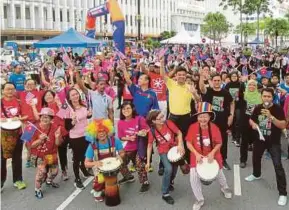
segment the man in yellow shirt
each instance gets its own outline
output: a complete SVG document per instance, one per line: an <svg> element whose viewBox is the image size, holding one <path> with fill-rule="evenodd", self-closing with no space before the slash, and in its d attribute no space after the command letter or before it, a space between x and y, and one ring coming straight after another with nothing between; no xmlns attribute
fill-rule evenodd
<svg viewBox="0 0 289 210"><path fill-rule="evenodd" d="M197 103L200 99L194 86L194 84L191 86L185 83L186 79L187 72L186 68L181 66L177 66L174 71L176 77L176 81L172 80L167 74L166 76L164 62L162 59L160 71L160 75L164 78L169 94L169 112L170 110L169 119L171 120L176 124L181 131L184 138L186 136L188 129L191 123L191 101L193 98ZM185 148L186 151L185 158L189 164L189 152L187 148Z"/></svg>

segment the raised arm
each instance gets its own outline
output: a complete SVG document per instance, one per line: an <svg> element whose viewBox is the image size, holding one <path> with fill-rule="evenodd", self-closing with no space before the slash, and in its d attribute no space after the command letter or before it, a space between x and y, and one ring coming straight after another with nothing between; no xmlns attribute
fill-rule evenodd
<svg viewBox="0 0 289 210"><path fill-rule="evenodd" d="M201 68L200 70L200 74L199 87L202 94L206 94L207 90L207 89L204 82L205 78L204 72Z"/></svg>
<svg viewBox="0 0 289 210"><path fill-rule="evenodd" d="M128 86L130 86L132 84L132 80L130 78L130 74L129 74L123 61L121 59L120 67L119 67L122 71L124 75L124 78Z"/></svg>
<svg viewBox="0 0 289 210"><path fill-rule="evenodd" d="M85 86L83 81L82 80L78 71L74 69L76 80L76 82L81 90L87 95L88 94L88 90Z"/></svg>

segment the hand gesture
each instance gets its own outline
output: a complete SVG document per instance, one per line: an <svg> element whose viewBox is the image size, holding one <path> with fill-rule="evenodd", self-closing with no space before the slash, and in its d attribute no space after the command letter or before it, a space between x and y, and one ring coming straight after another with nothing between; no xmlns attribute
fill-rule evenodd
<svg viewBox="0 0 289 210"><path fill-rule="evenodd" d="M55 101L59 108L60 106L61 108L62 104L59 97L58 96L57 94L55 97Z"/></svg>
<svg viewBox="0 0 289 210"><path fill-rule="evenodd" d="M41 135L40 133L39 139L43 142L46 138L47 140L47 135L43 133Z"/></svg>
<svg viewBox="0 0 289 210"><path fill-rule="evenodd" d="M270 110L266 109L261 109L262 116L263 115L267 116L267 118L270 118L272 116L270 112Z"/></svg>
<svg viewBox="0 0 289 210"><path fill-rule="evenodd" d="M150 168L150 163L148 163L145 165L145 169L148 173Z"/></svg>
<svg viewBox="0 0 289 210"><path fill-rule="evenodd" d="M96 161L95 166L98 167L98 168L103 166L103 163L100 161Z"/></svg>
<svg viewBox="0 0 289 210"><path fill-rule="evenodd" d="M210 163L212 163L214 159L214 155L211 151L207 156L209 164Z"/></svg>
<svg viewBox="0 0 289 210"><path fill-rule="evenodd" d="M178 153L182 155L185 153L184 147L181 145L177 147L177 153Z"/></svg>
<svg viewBox="0 0 289 210"><path fill-rule="evenodd" d="M196 159L197 163L200 163L201 165L202 161L203 155L202 155L198 153L197 155L196 153Z"/></svg>

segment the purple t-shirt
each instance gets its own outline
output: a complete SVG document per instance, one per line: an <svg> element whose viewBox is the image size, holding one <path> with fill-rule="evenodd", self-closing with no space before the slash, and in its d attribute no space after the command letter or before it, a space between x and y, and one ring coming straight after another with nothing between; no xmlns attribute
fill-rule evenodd
<svg viewBox="0 0 289 210"><path fill-rule="evenodd" d="M138 116L129 120L119 120L118 125L118 135L119 139L130 136L136 136L136 140L134 141L124 141L124 150L127 151L136 151L137 149L137 135L138 131L144 129L148 129L148 127L144 118L140 116ZM139 127L140 125L140 129Z"/></svg>

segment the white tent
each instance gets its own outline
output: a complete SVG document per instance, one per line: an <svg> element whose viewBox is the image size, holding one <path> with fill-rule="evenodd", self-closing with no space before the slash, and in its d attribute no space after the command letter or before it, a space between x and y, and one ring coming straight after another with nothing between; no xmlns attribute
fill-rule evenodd
<svg viewBox="0 0 289 210"><path fill-rule="evenodd" d="M159 43L164 44L188 44L186 45L191 44L197 44L201 42L201 40L197 40L196 38L190 36L187 31L183 28L180 32L178 32L175 36L165 40L163 40Z"/></svg>

